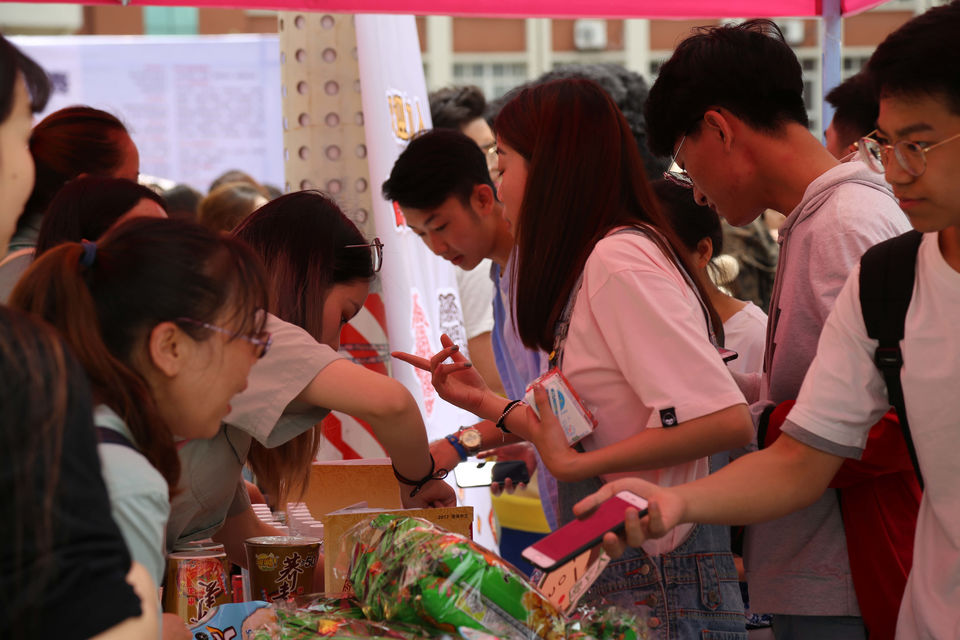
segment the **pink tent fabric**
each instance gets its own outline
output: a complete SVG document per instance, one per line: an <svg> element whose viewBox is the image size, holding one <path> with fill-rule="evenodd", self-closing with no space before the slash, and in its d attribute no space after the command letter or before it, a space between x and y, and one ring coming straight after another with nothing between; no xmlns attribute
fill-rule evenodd
<svg viewBox="0 0 960 640"><path fill-rule="evenodd" d="M766 17L799 17L824 15L824 0L465 0L131 0L124 2L113 0L84 0L83 4L117 4L276 9L354 13L402 13L407 14L500 17L541 17L564 18L591 17L620 18L667 18ZM840 0L842 15L851 15L881 4L883 0Z"/></svg>

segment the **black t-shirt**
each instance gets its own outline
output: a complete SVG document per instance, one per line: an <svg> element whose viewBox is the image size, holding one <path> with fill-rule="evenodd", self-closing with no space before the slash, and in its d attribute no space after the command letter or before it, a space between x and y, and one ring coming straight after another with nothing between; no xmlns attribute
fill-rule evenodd
<svg viewBox="0 0 960 640"><path fill-rule="evenodd" d="M23 535L20 567L17 571L13 522L24 513L12 495L15 474L30 468L37 498L50 471L42 456L32 460L26 455L29 433L13 431L4 441L22 442L24 446L0 447L0 621L0 637L54 637L62 639L89 638L129 618L141 615L140 600L125 579L131 560L119 529L111 517L108 494L102 477L92 416L91 400L85 376L76 361L68 355L70 389L58 478L50 511L52 536L51 551L42 558L34 532L27 530ZM0 374L0 385L32 384L26 379L6 379ZM8 413L0 406L0 421ZM29 397L29 391L23 386L23 397ZM22 430L32 429L32 425L23 424Z"/></svg>

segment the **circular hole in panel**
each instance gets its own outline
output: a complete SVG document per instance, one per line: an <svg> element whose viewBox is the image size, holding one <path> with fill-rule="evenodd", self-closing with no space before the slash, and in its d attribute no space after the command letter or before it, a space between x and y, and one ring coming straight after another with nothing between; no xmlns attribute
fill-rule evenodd
<svg viewBox="0 0 960 640"><path fill-rule="evenodd" d="M289 161L289 150L286 148L285 147L283 152L284 158L284 160L285 162Z"/></svg>
<svg viewBox="0 0 960 640"><path fill-rule="evenodd" d="M340 192L342 188L342 183L338 180L334 179L327 182L326 189L330 194L336 194Z"/></svg>
<svg viewBox="0 0 960 640"><path fill-rule="evenodd" d="M289 182L285 182L284 187L284 193L290 193L291 191L291 186Z"/></svg>
<svg viewBox="0 0 960 640"><path fill-rule="evenodd" d="M335 24L335 20L332 16L328 15L324 15L321 19L321 25L324 29L328 29L332 28Z"/></svg>
<svg viewBox="0 0 960 640"><path fill-rule="evenodd" d="M362 112L357 112L355 115L355 121L356 125L361 126L365 125L364 124L364 117Z"/></svg>
<svg viewBox="0 0 960 640"><path fill-rule="evenodd" d="M280 56L280 62L281 64L285 64L286 59L286 55L285 52L281 51Z"/></svg>
<svg viewBox="0 0 960 640"><path fill-rule="evenodd" d="M329 160L333 161L337 161L340 159L341 153L340 147L336 145L329 145L326 149L326 155Z"/></svg>
<svg viewBox="0 0 960 640"><path fill-rule="evenodd" d="M310 126L310 119L309 114L305 113L301 113L298 118L298 122L301 127L306 127Z"/></svg>
<svg viewBox="0 0 960 640"><path fill-rule="evenodd" d="M283 130L285 131L289 130L289 126L288 119L284 116L282 122Z"/></svg>
<svg viewBox="0 0 960 640"><path fill-rule="evenodd" d="M325 117L325 122L327 126L331 127L335 127L339 125L340 121L339 115L334 112L329 112Z"/></svg>
<svg viewBox="0 0 960 640"><path fill-rule="evenodd" d="M299 157L303 160L308 160L309 156L309 148L306 146L301 146L298 151Z"/></svg>
<svg viewBox="0 0 960 640"><path fill-rule="evenodd" d="M325 83L324 87L326 94L331 96L336 95L339 91L339 84L335 81L331 80Z"/></svg>
<svg viewBox="0 0 960 640"><path fill-rule="evenodd" d="M285 99L287 96L287 89L285 84L281 84L281 97Z"/></svg>
<svg viewBox="0 0 960 640"><path fill-rule="evenodd" d="M336 61L337 57L337 53L335 49L331 48L326 48L322 53L322 59L328 63L332 63Z"/></svg>
<svg viewBox="0 0 960 640"><path fill-rule="evenodd" d="M301 95L305 95L308 93L309 89L308 85L306 81L300 81L297 85L297 90Z"/></svg>
<svg viewBox="0 0 960 640"><path fill-rule="evenodd" d="M367 190L368 184L366 180L362 178L358 178L355 183L355 188L357 192L364 192Z"/></svg>
<svg viewBox="0 0 960 640"><path fill-rule="evenodd" d="M313 183L309 180L305 179L300 182L300 189L303 190L313 189L314 187Z"/></svg>
<svg viewBox="0 0 960 640"><path fill-rule="evenodd" d="M279 31L283 31L285 27L285 23L283 18L279 18L278 25L278 29Z"/></svg>
<svg viewBox="0 0 960 640"><path fill-rule="evenodd" d="M303 49L297 49L295 53L295 58L298 63L302 63L306 61L307 57L307 52Z"/></svg>
<svg viewBox="0 0 960 640"><path fill-rule="evenodd" d="M356 148L356 154L358 158L365 158L367 154L367 150L365 144L359 144Z"/></svg>
<svg viewBox="0 0 960 640"><path fill-rule="evenodd" d="M297 29L301 29L305 27L306 22L305 17L301 15L297 15L294 20L294 24Z"/></svg>
<svg viewBox="0 0 960 640"><path fill-rule="evenodd" d="M358 209L355 213L354 218L356 223L363 225L362 224L366 223L368 216L368 212L364 209Z"/></svg>

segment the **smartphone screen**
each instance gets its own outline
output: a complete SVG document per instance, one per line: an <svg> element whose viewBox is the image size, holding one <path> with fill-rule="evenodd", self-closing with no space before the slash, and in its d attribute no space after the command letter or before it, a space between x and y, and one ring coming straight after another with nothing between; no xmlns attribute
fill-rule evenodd
<svg viewBox="0 0 960 640"><path fill-rule="evenodd" d="M493 460L483 460L470 459L460 463L454 469L455 476L457 485L462 488L486 486L490 485L492 481L492 473L495 463Z"/></svg>
<svg viewBox="0 0 960 640"><path fill-rule="evenodd" d="M621 497L622 493L605 501L586 519L578 519L565 525L526 549L522 555L533 564L548 570L563 564L585 550L600 543L605 533L609 531L620 532L624 526L624 517L626 509L632 507L638 509L642 516L646 510L646 501L629 493L629 501Z"/></svg>

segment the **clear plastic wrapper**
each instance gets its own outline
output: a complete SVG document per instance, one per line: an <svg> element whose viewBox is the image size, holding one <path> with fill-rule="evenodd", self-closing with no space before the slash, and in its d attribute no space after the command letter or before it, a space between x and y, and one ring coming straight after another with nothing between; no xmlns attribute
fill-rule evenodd
<svg viewBox="0 0 960 640"><path fill-rule="evenodd" d="M560 640L643 640L648 636L644 622L635 615L612 608L602 609L579 608L570 618L563 616L519 571L495 555L462 536L448 532L425 520L390 514L383 514L365 520L348 530L341 540L351 552L350 579L355 595L330 594L301 597L272 604L278 620L277 628L265 629L243 640L311 640L317 638L381 638L395 640Z"/></svg>
<svg viewBox="0 0 960 640"><path fill-rule="evenodd" d="M464 537L444 531L424 520L384 514L354 526L345 537L353 543L350 579L358 600L369 618L425 625L456 634L458 627L472 628L507 640L541 638L552 640L564 637L564 620L559 611L527 581L521 573L502 559Z"/></svg>

